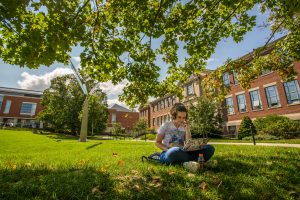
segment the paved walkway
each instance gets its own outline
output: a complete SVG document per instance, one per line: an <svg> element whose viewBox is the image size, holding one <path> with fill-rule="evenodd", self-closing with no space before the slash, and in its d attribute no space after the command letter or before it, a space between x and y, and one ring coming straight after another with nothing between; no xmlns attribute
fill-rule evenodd
<svg viewBox="0 0 300 200"><path fill-rule="evenodd" d="M300 144L295 144L279 143L256 143L257 146L270 146L287 147L300 148ZM210 144L214 144L235 145L250 145L254 146L253 143L241 143L225 142L207 142ZM147 140L147 142L155 142L152 140ZM131 140L134 141L146 141L144 140Z"/></svg>
<svg viewBox="0 0 300 200"><path fill-rule="evenodd" d="M289 147L300 148L300 144L295 144L279 143L256 143L257 146L274 146L285 147ZM253 145L253 143L237 143L221 142L209 142L209 144L218 144L233 145Z"/></svg>

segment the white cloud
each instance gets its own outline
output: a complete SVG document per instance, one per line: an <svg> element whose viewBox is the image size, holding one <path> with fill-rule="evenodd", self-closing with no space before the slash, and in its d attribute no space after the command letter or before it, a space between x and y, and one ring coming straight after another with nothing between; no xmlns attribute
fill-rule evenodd
<svg viewBox="0 0 300 200"><path fill-rule="evenodd" d="M108 105L110 106L116 103L118 104L126 107L126 105L118 100L118 95L121 95L123 93L123 89L129 81L125 80L116 85L114 85L111 81L102 83L101 82L100 87L105 94L106 92L108 99Z"/></svg>
<svg viewBox="0 0 300 200"><path fill-rule="evenodd" d="M72 60L73 58L76 62L80 62L81 60L81 58L79 57L72 57Z"/></svg>
<svg viewBox="0 0 300 200"><path fill-rule="evenodd" d="M43 74L44 75L37 75L29 74L28 72L24 72L21 74L22 80L18 80L17 82L20 87L20 88L25 89L35 90L42 91L50 86L51 82L51 81L53 78L67 74L70 74L74 72L70 69L66 68L57 68L51 72Z"/></svg>
<svg viewBox="0 0 300 200"><path fill-rule="evenodd" d="M219 61L218 60L217 58L209 58L207 61L208 64L215 61Z"/></svg>
<svg viewBox="0 0 300 200"><path fill-rule="evenodd" d="M53 78L67 74L70 74L74 72L71 69L67 68L57 68L51 72L41 75L36 75L30 74L27 72L23 72L21 75L22 79L17 82L19 86L23 89L27 89L34 90L42 91L50 86L51 82ZM115 85L110 81L108 82L100 83L100 87L105 94L106 92L108 99L108 105L110 106L116 103L120 105L129 108L124 103L119 101L117 96L123 94L123 89L129 81L125 80L121 82L119 84Z"/></svg>

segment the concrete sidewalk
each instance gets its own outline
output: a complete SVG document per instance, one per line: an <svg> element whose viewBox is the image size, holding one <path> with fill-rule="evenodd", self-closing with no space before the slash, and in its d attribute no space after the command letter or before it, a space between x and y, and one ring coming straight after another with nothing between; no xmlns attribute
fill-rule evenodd
<svg viewBox="0 0 300 200"><path fill-rule="evenodd" d="M300 144L295 144L279 143L256 143L257 146L270 146L287 147L300 148ZM240 143L224 142L208 142L208 144L213 144L230 145L250 145L254 146L254 144L252 143ZM133 141L144 141L145 143L145 140L130 140ZM152 140L147 140L147 142L155 142Z"/></svg>
<svg viewBox="0 0 300 200"><path fill-rule="evenodd" d="M279 143L256 143L257 146L274 146L285 147L289 147L300 148L300 144L295 144ZM254 146L254 144L252 143L238 143L222 142L207 142L210 144L214 144L235 145L250 145Z"/></svg>

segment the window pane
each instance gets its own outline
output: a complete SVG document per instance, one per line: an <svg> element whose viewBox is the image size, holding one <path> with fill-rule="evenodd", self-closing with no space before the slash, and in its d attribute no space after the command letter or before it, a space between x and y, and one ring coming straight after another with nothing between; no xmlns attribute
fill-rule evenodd
<svg viewBox="0 0 300 200"><path fill-rule="evenodd" d="M245 95L243 94L241 94L237 96L238 103L238 107L240 112L245 112L247 109L246 108Z"/></svg>
<svg viewBox="0 0 300 200"><path fill-rule="evenodd" d="M299 85L297 80L295 80L288 82L284 83L284 86L286 94L287 99L289 104L296 102L299 102L300 98L300 94Z"/></svg>
<svg viewBox="0 0 300 200"><path fill-rule="evenodd" d="M223 78L224 84L227 86L229 86L230 82L229 81L229 74L227 71L225 74L224 72Z"/></svg>
<svg viewBox="0 0 300 200"><path fill-rule="evenodd" d="M226 102L227 112L229 114L234 114L234 108L233 104L232 97L228 97L230 98L226 98Z"/></svg>
<svg viewBox="0 0 300 200"><path fill-rule="evenodd" d="M257 110L262 108L262 105L259 93L259 91L257 90L253 91L251 91L250 94L251 99L252 107L253 110Z"/></svg>
<svg viewBox="0 0 300 200"><path fill-rule="evenodd" d="M276 86L269 86L271 87L266 87L265 89L267 97L269 107L277 106L280 105L279 97L278 94Z"/></svg>
<svg viewBox="0 0 300 200"><path fill-rule="evenodd" d="M3 96L0 95L0 111L1 109L3 100Z"/></svg>
<svg viewBox="0 0 300 200"><path fill-rule="evenodd" d="M8 114L11 106L11 100L7 100L6 103L5 108L3 113Z"/></svg>
<svg viewBox="0 0 300 200"><path fill-rule="evenodd" d="M237 78L237 74L234 70L233 73L233 77L235 86L236 85L238 84L238 79L237 81L238 76Z"/></svg>
<svg viewBox="0 0 300 200"><path fill-rule="evenodd" d="M31 116L35 115L36 109L36 103L22 103L21 109L20 113L23 114L24 114L33 115Z"/></svg>
<svg viewBox="0 0 300 200"><path fill-rule="evenodd" d="M189 95L193 94L193 84L189 84L187 87L187 95Z"/></svg>

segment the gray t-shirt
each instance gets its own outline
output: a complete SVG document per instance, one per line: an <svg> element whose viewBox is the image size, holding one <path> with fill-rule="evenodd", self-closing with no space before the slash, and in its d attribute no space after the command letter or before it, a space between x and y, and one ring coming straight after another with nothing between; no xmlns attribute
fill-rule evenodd
<svg viewBox="0 0 300 200"><path fill-rule="evenodd" d="M185 135L185 129L182 125L177 128L175 126L173 122L171 121L167 122L166 122L163 124L161 126L158 130L158 134L164 136L162 143L168 147L178 146L180 147L184 145Z"/></svg>

